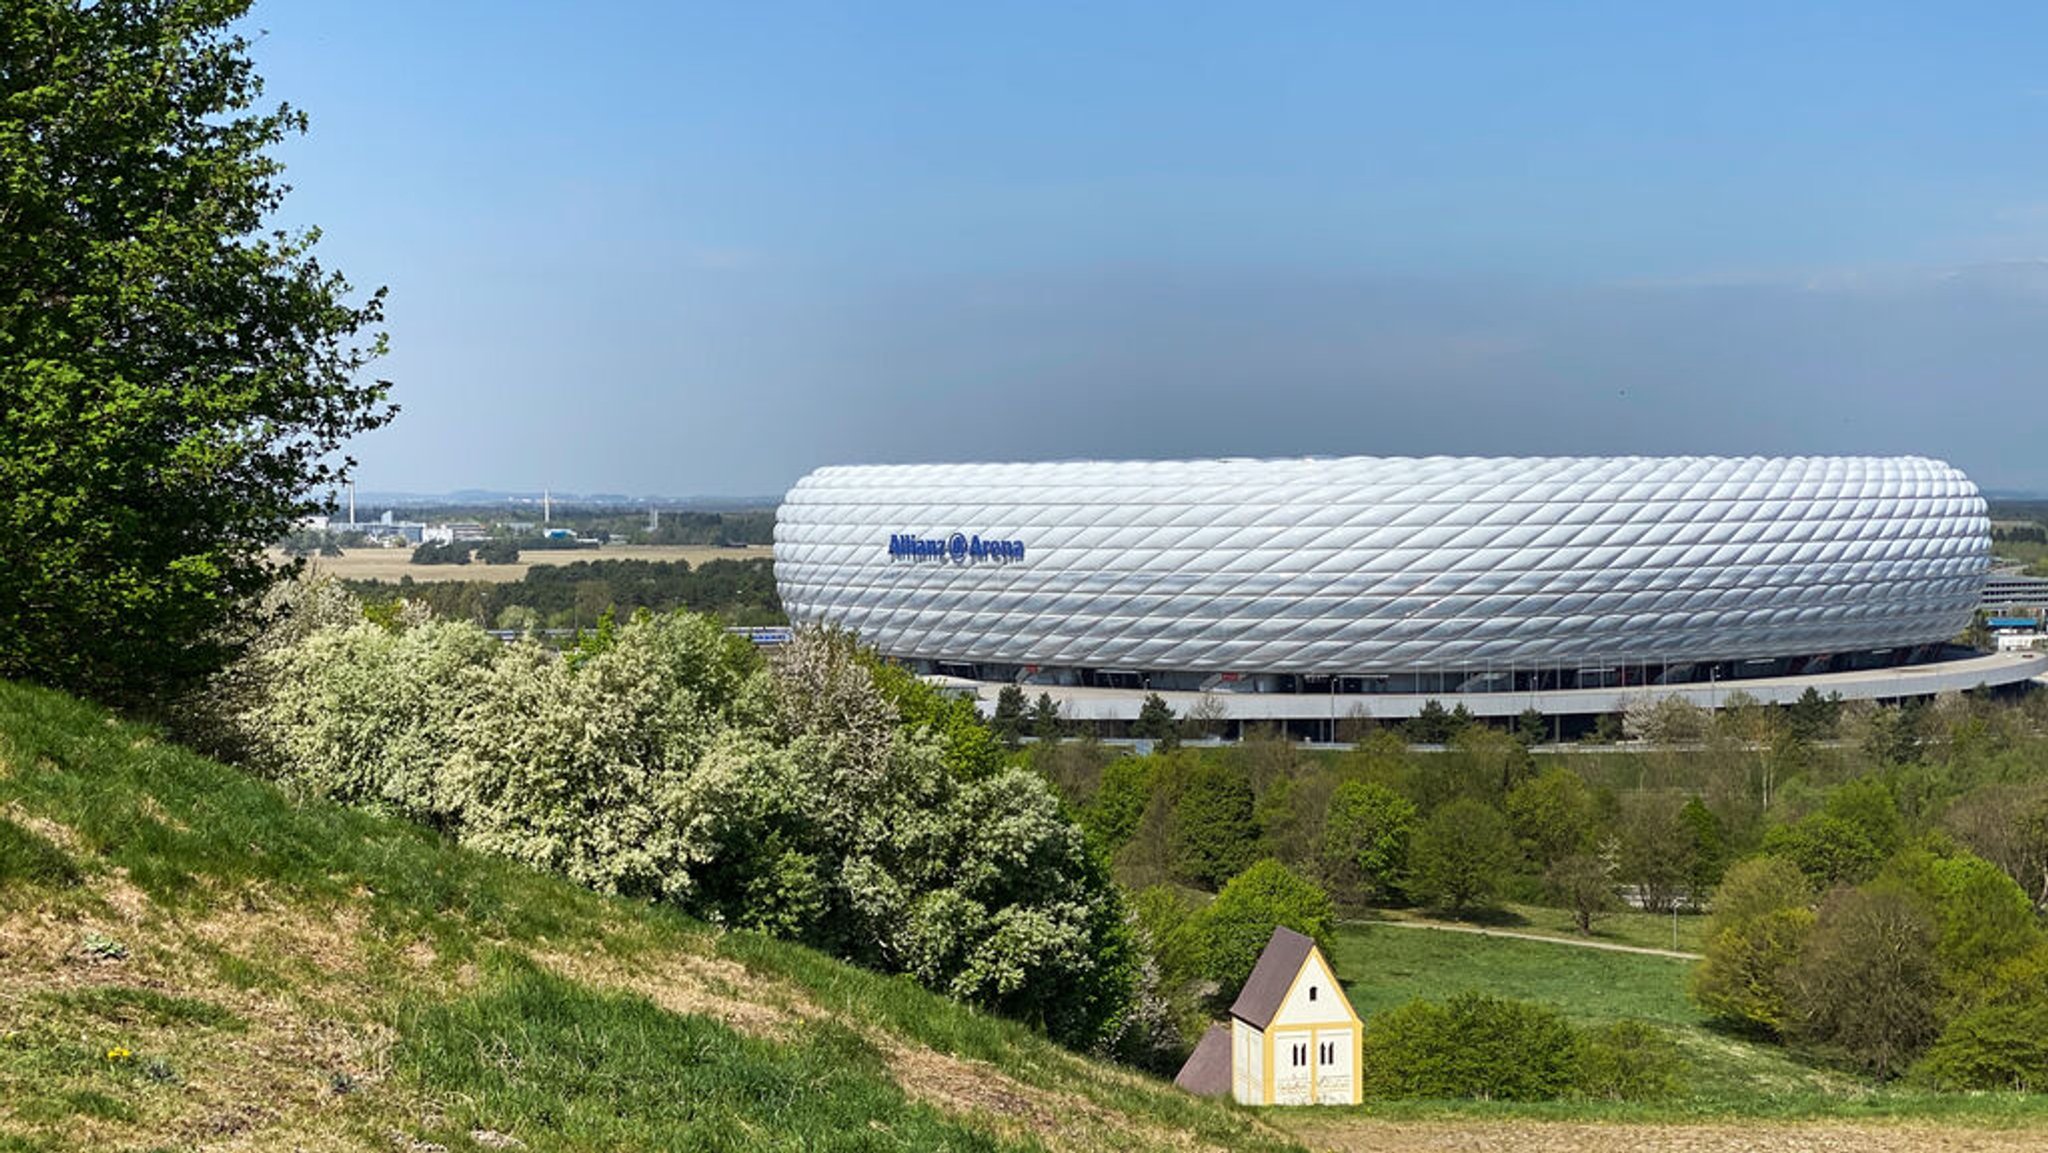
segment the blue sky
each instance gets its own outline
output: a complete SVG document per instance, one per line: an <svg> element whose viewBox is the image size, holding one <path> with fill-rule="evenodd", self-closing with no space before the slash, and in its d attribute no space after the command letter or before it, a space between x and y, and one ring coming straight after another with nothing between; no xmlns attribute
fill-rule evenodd
<svg viewBox="0 0 2048 1153"><path fill-rule="evenodd" d="M322 258L363 286L388 285L399 422L356 445L365 489L539 488L678 494L773 494L816 465L867 461L1364 453L1915 452L1946 457L1992 488L2048 489L2048 7L2037 5L780 5L271 3L250 18L270 96L308 110L314 129L284 149L294 192L281 219L323 228Z"/></svg>

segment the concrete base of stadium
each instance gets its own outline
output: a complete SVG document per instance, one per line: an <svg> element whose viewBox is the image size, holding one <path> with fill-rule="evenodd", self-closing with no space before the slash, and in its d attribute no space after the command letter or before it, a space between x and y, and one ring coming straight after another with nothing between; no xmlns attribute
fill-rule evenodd
<svg viewBox="0 0 2048 1153"><path fill-rule="evenodd" d="M1532 708L1546 716L1588 716L1624 712L1634 703L1677 696L1705 709L1717 709L1738 691L1763 704L1790 705L1810 689L1847 700L1896 700L2048 680L2048 653L2010 652L1874 670L1704 683L1490 693L1406 694L1324 694L1162 691L1157 693L1182 717L1200 706L1212 720L1251 722L1338 722L1351 719L1400 720L1417 716L1431 699L1450 709L1460 705L1476 717L1510 718ZM1127 722L1137 719L1148 690L1024 684L1027 702L1047 693L1071 721ZM1002 684L931 676L928 680L952 691L974 694L981 712L991 715Z"/></svg>

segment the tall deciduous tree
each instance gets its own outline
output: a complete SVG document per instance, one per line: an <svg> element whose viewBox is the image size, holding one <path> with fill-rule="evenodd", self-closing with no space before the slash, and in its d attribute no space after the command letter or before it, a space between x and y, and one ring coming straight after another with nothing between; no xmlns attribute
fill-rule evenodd
<svg viewBox="0 0 2048 1153"><path fill-rule="evenodd" d="M349 285L312 256L316 235L263 231L286 190L270 149L307 125L292 107L265 108L246 40L230 31L249 0L5 0L0 6L0 417L0 673L130 702L188 683L220 665L234 647L225 627L236 607L270 584L279 571L261 552L345 476L352 462L332 455L349 437L390 419L386 382L356 383L358 372L381 351L381 291L353 304Z"/></svg>

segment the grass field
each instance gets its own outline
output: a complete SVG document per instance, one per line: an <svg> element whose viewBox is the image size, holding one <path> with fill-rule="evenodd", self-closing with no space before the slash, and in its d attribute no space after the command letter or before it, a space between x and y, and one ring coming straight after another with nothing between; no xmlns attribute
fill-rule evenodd
<svg viewBox="0 0 2048 1153"><path fill-rule="evenodd" d="M741 560L772 557L772 547L763 545L728 548L709 546L609 545L595 549L567 550L529 550L522 553L519 563L504 565L410 565L410 548L365 548L346 550L341 557L308 558L313 571L345 580L378 580L395 582L408 575L415 581L475 581L508 582L520 580L530 567L596 560L684 561L695 567L713 559ZM273 559L283 559L283 553L272 553Z"/></svg>
<svg viewBox="0 0 2048 1153"><path fill-rule="evenodd" d="M1416 998L1440 999L1467 990L1545 1003L1586 1024L1633 1017L1666 1027L1688 1063L1687 1096L1671 1102L1629 1105L1566 1102L1520 1105L1492 1102L1442 1103L1377 1103L1367 1108L1378 1116L1423 1116L1444 1112L1478 1116L1595 1117L1669 1120L1732 1115L1777 1118L1935 1117L1995 1124L2048 1122L2048 1097L2007 1094L1936 1094L1899 1086L1878 1087L1849 1073L1795 1058L1777 1046L1756 1043L1710 1028L1684 992L1691 961L1546 943L1395 927L1348 924L1340 928L1333 963L1362 1017Z"/></svg>
<svg viewBox="0 0 2048 1153"><path fill-rule="evenodd" d="M1569 911L1525 904L1507 904L1500 910L1452 923L1491 930L1579 941L1695 953L1702 949L1706 917L1683 913L1674 919L1671 915L1626 911L1603 915L1594 922L1592 934L1581 936ZM1390 910L1377 913L1375 917L1393 920L1429 921L1427 913Z"/></svg>

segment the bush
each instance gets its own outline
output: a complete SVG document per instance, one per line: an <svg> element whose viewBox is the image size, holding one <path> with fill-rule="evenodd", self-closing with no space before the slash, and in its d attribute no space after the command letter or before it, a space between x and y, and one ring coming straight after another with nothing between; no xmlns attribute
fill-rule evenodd
<svg viewBox="0 0 2048 1153"><path fill-rule="evenodd" d="M1002 767L1000 746L966 710L881 667L844 635L801 630L769 669L745 640L726 635L710 617L641 615L625 626L603 628L567 659L529 642L502 644L469 624L333 627L268 653L262 682L273 689L249 724L266 764L295 783L340 799L399 810L447 829L464 844L564 875L602 891L671 902L708 921L786 936L1038 1026L1080 1048L1109 1043L1123 1027L1138 966L1122 902L1048 783L1023 769Z"/></svg>
<svg viewBox="0 0 2048 1153"><path fill-rule="evenodd" d="M1740 862L1731 868L1713 896L1704 958L1690 981L1690 995L1704 1010L1725 1021L1772 1034L1783 1032L1787 1019L1787 993L1790 970L1816 919L1808 904L1813 896L1801 871L1789 861L1767 856Z"/></svg>
<svg viewBox="0 0 2048 1153"><path fill-rule="evenodd" d="M1218 994L1232 999L1251 972L1276 927L1284 926L1314 938L1327 957L1330 953L1334 913L1330 899L1318 886L1298 876L1278 861L1267 858L1255 864L1227 884L1203 916L1207 975L1218 983Z"/></svg>
<svg viewBox="0 0 2048 1153"><path fill-rule="evenodd" d="M1789 1032L1801 1042L1839 1054L1883 1079L1904 1070L1938 1035L1940 985L1935 956L1937 929L1916 898L1891 888L1867 888L1841 892L1828 901L1789 975L1787 1004Z"/></svg>
<svg viewBox="0 0 2048 1153"><path fill-rule="evenodd" d="M1966 1012L1952 1020L1918 1067L1915 1074L1942 1090L2006 1090L2036 1094L2048 1089L2048 997L2039 995L2021 1002L1986 1004Z"/></svg>
<svg viewBox="0 0 2048 1153"><path fill-rule="evenodd" d="M1674 1043L1662 1030L1645 1022L1631 1019L1613 1022L1586 1032L1581 1039L1576 1087L1580 1094L1589 1098L1622 1101L1652 1100L1671 1097L1680 1091L1684 1063Z"/></svg>
<svg viewBox="0 0 2048 1153"><path fill-rule="evenodd" d="M1443 1099L1470 1098L1527 1101L1555 1099L1569 1093L1580 1078L1580 1041L1561 1013L1549 1007L1464 992L1441 1004L1419 1000L1372 1016L1363 1038L1361 1082L1366 1097Z"/></svg>

